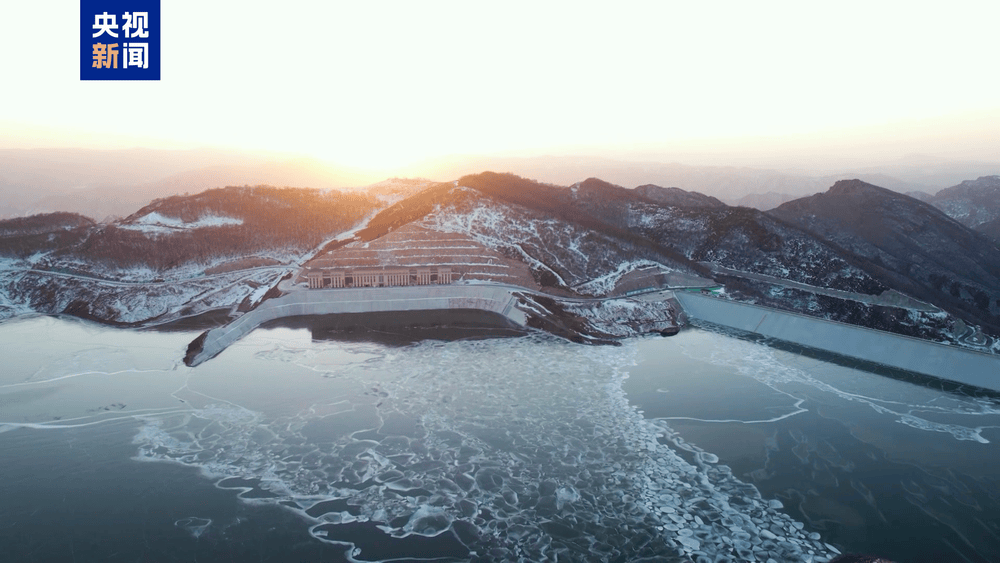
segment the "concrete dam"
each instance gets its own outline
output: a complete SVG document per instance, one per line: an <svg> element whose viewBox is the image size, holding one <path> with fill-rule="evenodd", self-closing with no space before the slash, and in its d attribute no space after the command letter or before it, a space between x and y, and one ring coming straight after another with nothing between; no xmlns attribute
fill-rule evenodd
<svg viewBox="0 0 1000 563"><path fill-rule="evenodd" d="M671 294L687 316L694 319L848 357L959 383L1000 391L1000 357L962 348L760 306L739 303L686 291L676 291ZM228 325L209 330L193 343L184 362L193 367L215 356L265 322L288 317L315 315L380 313L413 311L478 310L496 314L518 327L526 327L528 314L516 306L518 299L515 293L535 293L524 288L495 284L448 284L450 285L359 288L296 291L264 302Z"/></svg>
<svg viewBox="0 0 1000 563"><path fill-rule="evenodd" d="M296 291L278 298L267 300L229 324L208 331L204 334L200 351L186 359L186 363L195 366L215 356L265 322L286 317L315 315L461 309L472 309L496 313L518 326L525 326L527 319L525 313L514 306L516 301L514 294L517 288L485 284L463 285L452 284L439 286L410 286Z"/></svg>

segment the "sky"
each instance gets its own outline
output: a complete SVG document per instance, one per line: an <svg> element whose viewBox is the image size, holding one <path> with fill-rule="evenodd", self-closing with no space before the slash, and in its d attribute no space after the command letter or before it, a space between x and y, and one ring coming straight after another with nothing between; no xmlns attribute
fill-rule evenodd
<svg viewBox="0 0 1000 563"><path fill-rule="evenodd" d="M1000 2L799 2L505 2L286 0L282 2L162 0L162 78L149 82L79 81L79 1L5 2L1 52L0 148L71 146L90 148L179 148L208 146L302 154L338 164L385 170L448 154L657 151L681 147L768 145L778 150L820 137L840 148L861 141L898 144L900 148L981 155L996 149L1000 127L1000 74L996 66L996 22L1000 21Z"/></svg>

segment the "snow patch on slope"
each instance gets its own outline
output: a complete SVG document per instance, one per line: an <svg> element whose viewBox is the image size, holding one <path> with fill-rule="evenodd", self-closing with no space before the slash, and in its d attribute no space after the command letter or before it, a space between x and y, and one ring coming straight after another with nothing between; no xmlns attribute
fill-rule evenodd
<svg viewBox="0 0 1000 563"><path fill-rule="evenodd" d="M157 212L152 212L138 218L133 223L118 225L123 229L139 231L148 234L168 234L180 231L210 227L237 225L243 225L243 219L211 214L202 216L195 222L185 222L180 219L163 215Z"/></svg>
<svg viewBox="0 0 1000 563"><path fill-rule="evenodd" d="M657 268L661 271L674 271L670 268L668 268L657 262L646 260L637 260L633 261L622 262L614 271L587 282L574 286L574 290L580 293L584 293L594 295L607 295L613 291L623 276L633 271L648 267L653 267Z"/></svg>
<svg viewBox="0 0 1000 563"><path fill-rule="evenodd" d="M646 302L625 298L583 302L563 302L563 306L569 311L587 319L593 328L611 336L623 338L651 332L677 328L676 312L670 303L665 301L652 301Z"/></svg>
<svg viewBox="0 0 1000 563"><path fill-rule="evenodd" d="M233 307L250 295L273 286L283 273L278 269L240 271L213 276L169 283L121 283L77 276L50 275L43 272L26 272L6 283L6 291L0 292L0 309L6 307L10 317L35 312L45 314L61 314L69 308L79 309L83 303L87 311L96 318L107 321L127 323L137 323L166 321L211 310ZM0 271L0 281L6 281L4 274ZM0 319L5 317L0 310Z"/></svg>

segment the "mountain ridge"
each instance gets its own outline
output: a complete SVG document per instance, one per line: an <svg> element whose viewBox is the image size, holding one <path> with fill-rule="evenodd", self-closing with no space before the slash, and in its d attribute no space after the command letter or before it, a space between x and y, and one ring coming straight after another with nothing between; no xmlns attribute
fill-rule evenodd
<svg viewBox="0 0 1000 563"><path fill-rule="evenodd" d="M234 187L157 200L124 218L101 225L77 219L69 240L12 242L29 232L0 234L0 253L6 252L6 267L0 273L0 309L8 316L27 309L121 322L141 323L188 316L223 305L248 307L309 256L349 247L359 249L398 232L457 233L497 256L524 264L537 286L554 295L598 297L653 283L669 275L724 283L729 298L920 336L961 343L966 325L982 326L991 334L1000 334L995 308L1000 306L996 249L981 236L924 202L859 180L838 181L823 193L788 202L769 213L746 207L732 207L703 194L643 184L642 189L628 189L594 177L563 187L505 173L483 172L444 183L408 179L382 182L386 197L290 188ZM949 311L939 314L931 308L906 309L906 300L883 298L894 290ZM353 210L328 225L323 222L353 206ZM963 244L975 247L971 257L959 251ZM225 289L205 293L215 283L227 284ZM930 253L920 248L930 245L944 249ZM863 302L842 296L865 295ZM145 291L163 292L152 300Z"/></svg>
<svg viewBox="0 0 1000 563"><path fill-rule="evenodd" d="M982 176L975 180L967 180L957 185L941 190L929 199L930 203L963 224L986 235L1000 244L1000 174L990 176Z"/></svg>
<svg viewBox="0 0 1000 563"><path fill-rule="evenodd" d="M891 286L920 299L928 300L953 313L968 316L996 331L1000 330L1000 251L989 239L955 220L933 205L857 180L839 181L827 192L785 203L767 213L834 242L857 257L862 269Z"/></svg>

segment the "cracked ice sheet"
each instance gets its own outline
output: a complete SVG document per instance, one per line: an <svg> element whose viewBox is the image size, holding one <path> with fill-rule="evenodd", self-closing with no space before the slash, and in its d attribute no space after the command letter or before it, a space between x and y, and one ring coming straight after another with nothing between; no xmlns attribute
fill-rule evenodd
<svg viewBox="0 0 1000 563"><path fill-rule="evenodd" d="M180 358L178 352L195 333L157 333L105 328L84 321L55 319L48 316L13 320L0 324L0 354L4 359L0 377L0 431L9 431L17 428L56 429L93 425L156 412L174 412L185 407L170 394L184 383L185 375L178 367Z"/></svg>
<svg viewBox="0 0 1000 563"><path fill-rule="evenodd" d="M879 553L899 561L945 560L959 557L956 553L932 555L945 542L960 546L968 560L994 560L1000 545L987 539L971 540L985 521L994 521L1000 512L996 496L1000 401L971 393L949 392L763 346L730 336L727 332L692 330L669 339L640 340L640 363L624 386L647 415L666 425L666 435L705 445L740 477L753 482L766 498L780 498L795 517L822 534L824 542L852 545L851 551ZM893 545L897 553L885 552L892 529L920 530L927 541ZM701 416L678 416L687 405L684 393L689 385L700 385L703 390ZM747 402L758 402L779 417L765 422L745 411ZM794 398L800 410L788 417L788 399ZM674 441L683 450L685 442Z"/></svg>
<svg viewBox="0 0 1000 563"><path fill-rule="evenodd" d="M937 389L896 380L727 336L727 331L713 331L688 331L665 348L661 347L656 353L669 355L684 367L675 371L663 370L669 382L659 381L659 391L675 396L656 400L655 405L643 407L671 413L662 417L667 420L690 419L694 420L749 423L773 422L808 411L802 405L811 399L819 401L827 409L851 409L853 419L861 416L884 417L897 424L876 426L903 433L908 429L941 434L942 438L989 444L983 433L1000 425L1000 403L994 399L942 392ZM740 413L749 404L760 404L771 416L765 418ZM687 377L670 379L670 373L703 373L701 384ZM719 392L710 396L697 392L697 387L714 386ZM736 416L711 415L713 408L736 414ZM692 409L681 402L691 402L701 396L701 404ZM760 400L767 395L774 396L770 404ZM673 357L673 351L685 356L680 361ZM706 376L714 381L709 384L703 382Z"/></svg>
<svg viewBox="0 0 1000 563"><path fill-rule="evenodd" d="M737 547L723 540L737 531L750 545L765 546L781 561L809 560L809 549L822 561L832 553L811 543L781 511L715 463L716 457L674 437L668 427L647 421L627 402L621 386L635 360L636 347L582 347L542 336L515 339L425 343L403 348L361 343L312 342L307 330L261 330L194 371L185 389L178 393L194 410L189 413L148 417L135 439L142 459L175 461L201 468L203 474L219 481L235 477L256 484L252 502L283 502L297 506L319 540L340 536L341 525L374 522L391 538L460 536L472 551L506 560L542 560L558 555L587 559L593 552L618 553L631 561L644 556L678 554L738 557ZM657 436L666 433L687 454L698 452L690 463ZM761 521L782 532L782 545L762 534Z"/></svg>
<svg viewBox="0 0 1000 563"><path fill-rule="evenodd" d="M877 450L836 445L803 422L855 421L849 432L900 458L930 456L982 474L992 471L990 445L896 423L899 416L872 407L956 415L992 423L991 403L890 380L703 331L687 331L669 339L631 339L620 348L581 347L544 337L474 342L428 342L410 347L312 342L308 330L259 330L199 369L167 369L194 334L163 334L116 330L40 317L0 325L0 333L28 332L31 341L54 341L66 352L43 346L25 352L21 378L64 360L63 367L42 372L45 384L59 388L89 381L114 381L108 391L136 393L139 399L179 405L170 412L143 411L125 414L142 423L134 439L141 460L171 460L201 469L224 489L243 482L254 488L240 498L257 503L292 502L317 538L335 538L337 522L377 522L393 536L421 537L462 532L473 549L496 548L510 559L540 560L559 552L578 557L581 549L611 549L634 559L646 553L691 552L691 560L751 552L759 561L762 550L779 561L801 561L833 554L821 542L802 535L828 532L809 524L801 529L773 499L776 491L823 527L832 516L814 503L838 498L832 495L796 497L795 489L773 475L804 468L810 488L839 481L868 505L884 510L886 501L854 468ZM807 397L806 411L763 424L701 423L644 419L627 401L621 386L640 377L646 347L654 344L675 352L655 365L681 370L675 357L689 355L775 391L771 397L744 396L744 402L760 402L778 415L790 413L791 397ZM923 468L905 477L900 496L913 513L936 515L949 504L978 502L948 468L933 480L920 477ZM755 482L771 487L766 500L717 462L731 451L725 440L699 439L688 432L696 423L736 442L746 428L762 434L755 447L767 450L766 466L752 473ZM79 353L104 347L141 357L133 366L111 353L103 359L127 369L82 375L103 357ZM0 404L0 413L9 413L10 404L48 405L49 396L20 397L20 402ZM701 373L707 396L720 387ZM670 397L670 385L660 385L658 397ZM479 543L469 538L470 526L482 534ZM898 438L905 437L912 448L901 450ZM682 346L689 334L703 340ZM87 414L98 423L105 414Z"/></svg>

